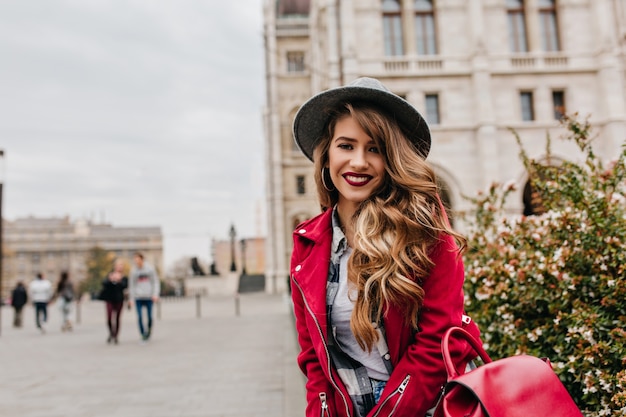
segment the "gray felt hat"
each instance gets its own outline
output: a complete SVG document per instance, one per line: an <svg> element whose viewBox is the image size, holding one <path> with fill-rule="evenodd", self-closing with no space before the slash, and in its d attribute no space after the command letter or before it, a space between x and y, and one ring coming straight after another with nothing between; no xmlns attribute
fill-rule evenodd
<svg viewBox="0 0 626 417"><path fill-rule="evenodd" d="M323 134L330 116L330 111L336 109L340 103L359 102L369 102L385 110L389 115L393 117L424 158L428 155L431 143L430 131L425 121L419 112L405 100L390 91L377 79L363 77L357 79L348 85L327 90L312 97L300 107L294 119L293 132L296 143L302 152L309 160L313 161L313 152Z"/></svg>

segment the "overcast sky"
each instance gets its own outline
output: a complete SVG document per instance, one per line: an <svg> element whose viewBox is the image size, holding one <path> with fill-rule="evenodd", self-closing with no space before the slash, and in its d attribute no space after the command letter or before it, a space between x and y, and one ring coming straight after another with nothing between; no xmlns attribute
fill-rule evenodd
<svg viewBox="0 0 626 417"><path fill-rule="evenodd" d="M264 103L264 69L262 23L262 0L215 1L211 0L4 0L0 2L0 148L5 151L4 168L3 218L10 220L25 216L87 218L120 226L162 226L166 267L186 254L209 260L210 238L227 239L231 222L241 238L265 234L262 110Z"/></svg>

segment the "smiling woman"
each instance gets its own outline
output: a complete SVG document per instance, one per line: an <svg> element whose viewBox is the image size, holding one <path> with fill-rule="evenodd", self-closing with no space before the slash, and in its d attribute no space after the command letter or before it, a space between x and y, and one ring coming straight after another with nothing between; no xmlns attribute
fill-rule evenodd
<svg viewBox="0 0 626 417"><path fill-rule="evenodd" d="M434 171L425 160L430 148L430 135L428 127L418 110L374 79L360 78L349 85L326 91L314 96L301 107L294 120L294 137L301 151L314 162L318 197L324 213L295 227L291 267L292 295L301 352L297 361L307 377L307 416L329 415L346 417L385 416L405 417L424 416L434 404L447 376L440 349L442 336L452 326L465 327L478 337L478 327L464 319L463 266L460 253L465 246L465 238L451 229L441 200ZM462 369L474 355L465 342L456 342L452 348L458 369Z"/></svg>
<svg viewBox="0 0 626 417"><path fill-rule="evenodd" d="M339 217L348 216L355 212L359 204L380 187L385 178L384 160L379 150L378 144L363 129L355 117L348 114L337 120L328 152L329 164L323 169L328 169L330 179L336 188L339 197L338 206L348 209L348 213L339 212ZM344 218L341 224L350 225L348 219Z"/></svg>

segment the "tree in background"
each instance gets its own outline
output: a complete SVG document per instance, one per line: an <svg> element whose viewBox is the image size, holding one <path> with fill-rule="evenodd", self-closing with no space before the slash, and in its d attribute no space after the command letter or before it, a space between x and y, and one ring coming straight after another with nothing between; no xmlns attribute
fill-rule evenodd
<svg viewBox="0 0 626 417"><path fill-rule="evenodd" d="M529 174L542 214L529 216L512 216L505 213L504 204L513 187L494 184L487 193L471 199L475 206L468 235L469 249L465 256L467 309L480 326L487 350L496 358L524 353L549 358L555 371L583 412L589 416L626 415L626 143L617 160L606 166L593 154L589 124L571 116L563 120L568 133L566 139L574 142L585 156L584 163L578 164L566 161L553 166L530 159L524 150L519 137L514 133L521 150L520 156ZM550 140L547 145L549 161Z"/></svg>
<svg viewBox="0 0 626 417"><path fill-rule="evenodd" d="M81 295L87 293L93 296L100 291L102 281L111 270L115 259L115 254L100 247L97 246L90 249L86 260L87 270L87 278L81 282L79 286L79 291Z"/></svg>

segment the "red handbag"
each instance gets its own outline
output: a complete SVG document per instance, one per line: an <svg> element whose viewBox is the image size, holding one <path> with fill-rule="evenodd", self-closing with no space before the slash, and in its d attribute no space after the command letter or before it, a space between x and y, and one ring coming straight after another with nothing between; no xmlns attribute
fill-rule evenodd
<svg viewBox="0 0 626 417"><path fill-rule="evenodd" d="M442 353L448 377L447 382L432 417L528 417L548 415L552 417L560 417L583 416L552 368L549 362L529 355L519 355L492 361L478 340L462 328L452 327L446 333L442 341ZM459 373L452 360L449 349L449 340L452 335L458 335L467 341L481 358L485 364L463 374Z"/></svg>

